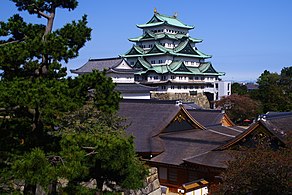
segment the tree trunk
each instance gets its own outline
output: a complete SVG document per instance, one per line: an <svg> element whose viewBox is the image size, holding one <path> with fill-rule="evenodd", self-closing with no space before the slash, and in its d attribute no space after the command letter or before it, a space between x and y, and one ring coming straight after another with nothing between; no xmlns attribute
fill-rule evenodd
<svg viewBox="0 0 292 195"><path fill-rule="evenodd" d="M43 41L46 42L46 36L50 33L52 32L53 26L55 15L56 8L53 7L51 10L49 17L47 19L47 23L45 31L43 37ZM48 73L48 63L49 65L48 60L49 60L48 58L48 54L43 54L42 59L42 64L39 70L40 75L47 75Z"/></svg>
<svg viewBox="0 0 292 195"><path fill-rule="evenodd" d="M49 187L49 195L57 195L57 181L53 181L51 185Z"/></svg>
<svg viewBox="0 0 292 195"><path fill-rule="evenodd" d="M35 195L36 193L36 185L26 184L25 183L24 189L24 193L23 191L24 195Z"/></svg>

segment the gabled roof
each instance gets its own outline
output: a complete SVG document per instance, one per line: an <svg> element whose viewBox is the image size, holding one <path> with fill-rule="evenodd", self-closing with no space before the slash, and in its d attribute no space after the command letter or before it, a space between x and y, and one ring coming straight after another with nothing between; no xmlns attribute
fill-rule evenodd
<svg viewBox="0 0 292 195"><path fill-rule="evenodd" d="M167 134L163 134L159 135L160 139L161 139L164 146L164 151L160 154L151 159L150 162L152 162L173 165L182 165L187 159L194 158L197 156L204 154L228 142L231 138L231 137L216 133L208 130L203 130L193 129L191 130L177 133L175 132Z"/></svg>
<svg viewBox="0 0 292 195"><path fill-rule="evenodd" d="M73 73L78 74L90 73L94 70L100 70L98 71L108 70L113 67L115 67L117 66L124 61L124 59L120 57L115 57L117 58L110 58L94 59L90 59L81 67L75 70L69 70Z"/></svg>
<svg viewBox="0 0 292 195"><path fill-rule="evenodd" d="M143 153L161 153L164 149L160 138L156 136L163 132L164 130L173 132L172 123L176 126L175 131L182 132L182 129L190 127L182 125L176 121L182 120L192 128L197 128L202 131L203 127L196 121L190 117L184 108L180 106L175 104L174 101L135 100L124 100L120 102L120 107L118 112L119 116L126 118L126 124L129 125L126 131L129 135L133 135L135 138L134 140L137 152Z"/></svg>
<svg viewBox="0 0 292 195"><path fill-rule="evenodd" d="M185 62L179 61L178 62L174 62L169 65L169 68L171 72L176 73L180 73L185 74L192 73L186 66L184 63Z"/></svg>
<svg viewBox="0 0 292 195"><path fill-rule="evenodd" d="M144 54L144 50L140 47L135 45L133 45L132 48L125 53L124 56L128 55L135 56L140 56Z"/></svg>
<svg viewBox="0 0 292 195"><path fill-rule="evenodd" d="M177 17L173 16L167 16L160 14L156 12L152 18L145 24L136 25L138 26L136 27L142 28L146 28L151 27L164 25L177 27L187 29L193 29L194 27L189 25L183 24Z"/></svg>
<svg viewBox="0 0 292 195"><path fill-rule="evenodd" d="M152 65L142 57L138 57L137 61L136 62L133 67L133 68L138 69L142 69L144 71L149 69L152 68Z"/></svg>
<svg viewBox="0 0 292 195"><path fill-rule="evenodd" d="M228 143L218 148L218 150L221 150L229 148L238 144L241 142L245 142L246 138L251 135L256 133L256 131L265 131L267 135L271 137L272 139L277 140L284 145L285 145L285 140L287 136L291 136L292 128L292 123L291 125L292 117L292 112L288 113L285 113L287 114L281 113L277 114L268 116L265 120L260 120L252 125L245 131L232 140Z"/></svg>
<svg viewBox="0 0 292 195"><path fill-rule="evenodd" d="M152 54L164 54L168 52L169 52L166 48L161 45L157 43L155 43L153 47L146 53L147 55Z"/></svg>
<svg viewBox="0 0 292 195"><path fill-rule="evenodd" d="M225 119L229 124L229 126L234 126L234 124L225 113L223 113L219 110L212 110L194 109L187 109L187 110L193 118L194 118L199 122L206 127L208 127L218 125L223 125Z"/></svg>

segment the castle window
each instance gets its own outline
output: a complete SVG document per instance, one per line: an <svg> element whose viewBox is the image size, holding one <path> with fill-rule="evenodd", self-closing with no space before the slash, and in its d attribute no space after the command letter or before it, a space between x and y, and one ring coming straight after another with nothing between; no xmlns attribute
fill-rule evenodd
<svg viewBox="0 0 292 195"><path fill-rule="evenodd" d="M172 85L171 88L172 89L176 88Z"/></svg>
<svg viewBox="0 0 292 195"><path fill-rule="evenodd" d="M154 76L154 80L158 80L158 76Z"/></svg>
<svg viewBox="0 0 292 195"><path fill-rule="evenodd" d="M187 89L189 87L185 86L184 85L184 89Z"/></svg>
<svg viewBox="0 0 292 195"><path fill-rule="evenodd" d="M181 86L176 87L179 89L181 89Z"/></svg>
<svg viewBox="0 0 292 195"><path fill-rule="evenodd" d="M162 60L159 60L159 64L163 63L162 62Z"/></svg>
<svg viewBox="0 0 292 195"><path fill-rule="evenodd" d="M171 79L175 79L175 76L171 76Z"/></svg>
<svg viewBox="0 0 292 195"><path fill-rule="evenodd" d="M155 60L151 60L151 64L155 64Z"/></svg>
<svg viewBox="0 0 292 195"><path fill-rule="evenodd" d="M161 86L161 89L165 90L166 88L166 86Z"/></svg>

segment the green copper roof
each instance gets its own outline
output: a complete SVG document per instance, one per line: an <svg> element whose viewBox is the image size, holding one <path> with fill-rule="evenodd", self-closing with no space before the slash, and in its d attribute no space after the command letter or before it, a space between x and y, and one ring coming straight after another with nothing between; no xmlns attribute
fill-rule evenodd
<svg viewBox="0 0 292 195"><path fill-rule="evenodd" d="M138 46L134 45L133 45L131 49L127 51L125 55L138 55L139 56L144 54L144 50Z"/></svg>
<svg viewBox="0 0 292 195"><path fill-rule="evenodd" d="M138 61L134 64L133 68L140 68L144 70L147 70L152 68L152 65L148 62L142 57L140 57L136 60Z"/></svg>
<svg viewBox="0 0 292 195"><path fill-rule="evenodd" d="M174 49L166 48L160 44L159 43L155 43L153 47L150 50L141 52L143 49L137 46L132 47L126 54L122 55L122 57L136 57L145 56L143 57L152 56L156 56L170 54L168 55L179 56L188 57L201 58L205 59L206 58L210 58L211 56L212 55L207 55L203 53L196 49L193 49L190 44L188 40L182 42L175 48Z"/></svg>
<svg viewBox="0 0 292 195"><path fill-rule="evenodd" d="M165 25L175 26L176 27L188 29L192 29L195 27L188 25L184 24L178 19L174 16L168 16L162 15L158 13L154 13L154 16L145 24L136 25L138 26L136 27L143 28L152 27L156 26Z"/></svg>
<svg viewBox="0 0 292 195"><path fill-rule="evenodd" d="M203 41L200 39L193 38L183 34L175 34L163 33L159 33L155 34L150 31L148 31L141 36L133 38L131 38L128 40L133 42L148 41L153 41L163 39L182 40L180 39L186 38L190 40L190 41L194 43L199 43Z"/></svg>
<svg viewBox="0 0 292 195"><path fill-rule="evenodd" d="M189 67L184 64L184 62L180 61L174 61L170 64L168 65L162 64L164 65L158 65L152 66L148 63L150 65L147 69L143 69L143 70L136 73L134 74L142 75L152 71L156 72L158 74L164 74L168 73L175 74L196 75L201 75L216 76L220 76L225 75L225 73L219 72L216 71L213 67L211 63L207 62L202 64L198 67Z"/></svg>

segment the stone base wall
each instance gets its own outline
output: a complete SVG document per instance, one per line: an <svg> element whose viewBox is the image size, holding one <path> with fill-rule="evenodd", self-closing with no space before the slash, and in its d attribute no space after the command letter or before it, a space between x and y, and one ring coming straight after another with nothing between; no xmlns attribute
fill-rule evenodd
<svg viewBox="0 0 292 195"><path fill-rule="evenodd" d="M145 184L146 187L138 190L131 190L123 192L124 195L160 195L162 194L158 177L157 168L153 167L149 169L149 175L146 179Z"/></svg>
<svg viewBox="0 0 292 195"><path fill-rule="evenodd" d="M164 92L166 93L156 92L151 92L151 97L152 99L167 100L181 100L184 102L193 102L204 109L210 109L210 104L208 100L206 95L199 93L196 95L191 95L188 93L170 93Z"/></svg>

